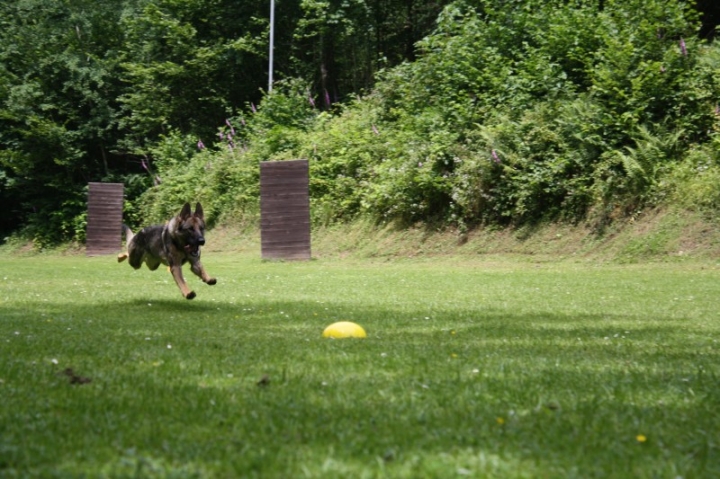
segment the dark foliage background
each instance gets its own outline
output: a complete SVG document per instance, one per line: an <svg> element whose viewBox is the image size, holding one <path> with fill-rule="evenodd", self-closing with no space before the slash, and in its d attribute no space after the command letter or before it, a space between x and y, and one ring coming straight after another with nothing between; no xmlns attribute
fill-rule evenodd
<svg viewBox="0 0 720 479"><path fill-rule="evenodd" d="M378 221L427 222L470 228L480 223L508 224L537 221L590 219L599 225L648 205L670 202L711 212L720 204L718 136L720 55L713 39L720 15L716 1L572 1L466 0L425 2L418 0L276 0L275 90L267 95L269 2L248 0L14 0L0 4L0 197L5 209L0 218L0 239L12 233L32 238L38 246L84 237L86 190L88 181L118 181L126 184L126 222L137 224L162 218L188 199L206 201L212 221L254 219L257 212L257 163L261 161L303 157L311 159L314 220L320 223L348 220L364 214Z"/></svg>

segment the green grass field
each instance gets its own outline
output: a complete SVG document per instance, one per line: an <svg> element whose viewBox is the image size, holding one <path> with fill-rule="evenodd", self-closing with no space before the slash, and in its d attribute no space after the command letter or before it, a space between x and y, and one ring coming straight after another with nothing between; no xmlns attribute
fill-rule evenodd
<svg viewBox="0 0 720 479"><path fill-rule="evenodd" d="M111 257L56 256L5 257L0 269L0 477L296 478L611 477L683 478L720 477L720 319L720 266L714 262L685 264L605 265L594 263L535 263L506 259L485 260L433 259L397 260L324 259L290 263L263 262L252 255L205 252L204 264L219 284L210 288L186 271L187 280L198 295L192 302L183 299L167 271L135 271ZM326 340L320 336L327 325L344 319L364 326L367 339ZM270 383L257 384L266 375Z"/></svg>

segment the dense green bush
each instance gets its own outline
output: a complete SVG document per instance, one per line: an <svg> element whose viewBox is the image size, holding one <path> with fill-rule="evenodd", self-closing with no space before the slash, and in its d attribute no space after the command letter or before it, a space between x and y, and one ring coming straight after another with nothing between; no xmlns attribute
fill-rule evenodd
<svg viewBox="0 0 720 479"><path fill-rule="evenodd" d="M188 198L201 199L212 217L257 215L258 162L303 158L310 160L313 218L320 225L364 215L377 221L430 222L468 227L481 223L516 224L546 220L576 221L588 218L601 224L618 214L626 214L643 207L675 200L687 207L710 209L720 204L718 137L720 85L720 46L702 44L694 38L698 15L686 3L670 1L521 1L480 0L454 2L440 15L436 32L420 43L422 54L417 60L383 72L374 91L332 111L319 111L303 81L289 81L219 130L220 137L201 152L196 145L198 139L169 135L151 151L161 181L142 200L152 218L169 214ZM234 145L228 145L228 133L232 133Z"/></svg>
<svg viewBox="0 0 720 479"><path fill-rule="evenodd" d="M0 221L0 240L26 226L20 237L33 239L39 247L82 237L86 202L85 187L90 181L126 181L128 222L134 222L143 216L137 197L139 183L149 187L155 183L155 156L171 136L211 137L226 118L231 118L246 104L259 103L268 78L269 9L267 0L70 0L51 3L45 0L0 1L0 197L6 210ZM302 0L285 2L274 11L274 51L275 79L302 77L321 97L325 110L373 84L379 65L394 65L414 55L413 43L430 32L439 10L451 0L365 2L361 0L335 2ZM273 126L261 125L267 133L252 148L267 145L271 151L289 148L299 142L292 129L284 128L286 117L266 118Z"/></svg>
<svg viewBox="0 0 720 479"><path fill-rule="evenodd" d="M199 138L182 134L176 131L162 137L149 151L150 155L146 164L148 174L153 177L154 184L132 204L139 210L145 223L161 221L175 214L186 201L202 202L207 222L212 225L224 218L248 222L256 218L259 210L259 162L274 157L282 158L285 153L298 149L302 137L314 123L317 113L308 101L306 84L295 80L279 83L273 93L266 96L261 105L250 107L247 114L227 119L223 125L217 125L215 138Z"/></svg>
<svg viewBox="0 0 720 479"><path fill-rule="evenodd" d="M663 179L659 189L662 193L664 200L688 209L699 211L715 219L720 219L720 158L720 111L714 126L712 142L696 146L689 150L682 161L672 165L669 172Z"/></svg>
<svg viewBox="0 0 720 479"><path fill-rule="evenodd" d="M181 135L176 133L166 137L152 151L155 159L154 168L155 184L136 200L132 205L140 210L137 220L145 224L164 221L177 213L185 202L201 202L209 225L215 224L220 217L231 212L244 215L251 215L255 213L259 187L257 162L242 147L219 144L201 149L197 147L198 139Z"/></svg>

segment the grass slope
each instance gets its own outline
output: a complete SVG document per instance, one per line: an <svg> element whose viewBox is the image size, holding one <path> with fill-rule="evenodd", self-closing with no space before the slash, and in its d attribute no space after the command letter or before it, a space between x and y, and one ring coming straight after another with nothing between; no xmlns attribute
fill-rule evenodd
<svg viewBox="0 0 720 479"><path fill-rule="evenodd" d="M555 262L559 260L630 263L639 262L681 262L689 260L720 260L720 231L717 221L694 212L674 209L644 210L635 217L617 221L600 230L587 224L544 223L518 228L479 228L464 234L449 230L439 231L420 226L411 228L382 227L360 222L353 224L318 229L313 236L313 248L319 256L389 257L413 257L454 256L466 259L481 256L502 255L530 261ZM245 233L243 244L255 236Z"/></svg>
<svg viewBox="0 0 720 479"><path fill-rule="evenodd" d="M5 258L0 275L0 477L389 477L408 478L431 477L717 477L720 473L720 398L717 299L720 295L720 266L710 261L689 264L613 265L465 259L406 260L324 259L298 263L261 262L253 253L205 252L204 264L220 283L212 288L188 278L199 297L184 301L167 272L135 271L111 258L46 255ZM365 340L332 340L320 338L325 325L341 320L357 321L369 334Z"/></svg>

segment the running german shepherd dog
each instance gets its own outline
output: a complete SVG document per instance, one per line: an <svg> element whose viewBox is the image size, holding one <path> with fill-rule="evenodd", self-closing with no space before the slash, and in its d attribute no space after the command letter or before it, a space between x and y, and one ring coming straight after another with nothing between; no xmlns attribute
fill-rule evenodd
<svg viewBox="0 0 720 479"><path fill-rule="evenodd" d="M118 255L118 263L129 258L129 263L133 268L138 269L145 263L150 270L156 270L161 263L168 267L183 296L189 300L196 296L195 292L190 290L183 277L182 267L186 262L190 263L191 271L209 285L216 285L216 279L209 276L200 262L200 246L205 245L204 232L205 224L202 206L198 202L193 214L190 204L186 203L179 214L164 225L147 226L135 235L127 226L123 225L126 235L127 252Z"/></svg>

